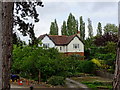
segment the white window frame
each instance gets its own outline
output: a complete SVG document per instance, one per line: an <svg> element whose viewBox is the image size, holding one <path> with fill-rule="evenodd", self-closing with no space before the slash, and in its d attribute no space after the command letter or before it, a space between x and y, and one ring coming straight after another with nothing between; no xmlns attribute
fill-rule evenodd
<svg viewBox="0 0 120 90"><path fill-rule="evenodd" d="M79 49L80 48L79 44L73 44L73 48L75 49Z"/></svg>

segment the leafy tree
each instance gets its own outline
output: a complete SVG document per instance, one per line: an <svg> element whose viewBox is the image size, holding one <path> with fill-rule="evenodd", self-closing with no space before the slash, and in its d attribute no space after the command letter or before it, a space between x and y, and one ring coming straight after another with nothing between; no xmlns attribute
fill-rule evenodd
<svg viewBox="0 0 120 90"><path fill-rule="evenodd" d="M105 47L105 51L107 52L114 53L115 55L117 46L116 44L118 43L114 42L110 41L111 42L108 41Z"/></svg>
<svg viewBox="0 0 120 90"><path fill-rule="evenodd" d="M26 44L26 43L20 39L21 38L17 36L16 33L13 33L13 44L16 44L18 47L19 45L22 46Z"/></svg>
<svg viewBox="0 0 120 90"><path fill-rule="evenodd" d="M106 24L108 25L104 26L104 33L106 34L107 33L112 34L116 34L117 36L118 31L118 27L114 24Z"/></svg>
<svg viewBox="0 0 120 90"><path fill-rule="evenodd" d="M97 32L97 36L101 36L102 34L102 27L100 22L98 23Z"/></svg>
<svg viewBox="0 0 120 90"><path fill-rule="evenodd" d="M118 41L117 35L107 33L101 36L95 37L94 44L98 46L104 46L108 43L106 42L111 42L111 41L115 43Z"/></svg>
<svg viewBox="0 0 120 90"><path fill-rule="evenodd" d="M58 35L58 27L56 19L55 20L54 22L51 22L50 31L50 33L48 34L53 35Z"/></svg>
<svg viewBox="0 0 120 90"><path fill-rule="evenodd" d="M80 36L83 41L85 38L85 23L82 18L82 15L80 18Z"/></svg>
<svg viewBox="0 0 120 90"><path fill-rule="evenodd" d="M66 21L63 21L63 24L61 28L61 34L63 35L67 35L67 30Z"/></svg>
<svg viewBox="0 0 120 90"><path fill-rule="evenodd" d="M36 7L39 6L43 7L42 2L38 2L35 0L36 1L32 1L20 2L15 2L14 5L15 3L14 16L14 26L18 26L18 27L17 31L18 29L22 35L25 36L29 35L30 39L31 39L31 43L32 45L37 43L37 37L36 39L34 31L34 27L33 23L29 22L26 21L30 18L34 20L36 22L40 21L39 20L38 18L39 14L37 12Z"/></svg>
<svg viewBox="0 0 120 90"><path fill-rule="evenodd" d="M33 32L34 25L30 23L26 23L25 20L29 18L26 17L32 17L35 21L36 23L39 19L38 18L37 10L36 12L36 6L42 6L42 2L31 2L33 1L29 2L2 2L1 0L0 5L0 19L2 23L0 24L1 28L1 39L0 37L1 43L1 47L2 45L4 46L0 48L0 49L2 52L0 55L1 62L0 63L1 68L0 71L1 72L0 77L1 75L0 81L1 79L0 84L0 89L6 90L10 90L10 81L9 83L10 78L10 74L11 60L12 47L12 43L13 21L14 21L14 25L17 25L18 26L18 30L25 36L28 34L33 42L34 44L35 39L34 30ZM16 5L14 10L14 4ZM13 20L13 16L14 16L14 20ZM4 70L3 73L2 71L3 70ZM13 14L14 11L14 15Z"/></svg>
<svg viewBox="0 0 120 90"><path fill-rule="evenodd" d="M88 19L88 36L89 38L93 37L93 30L92 23L89 17Z"/></svg>
<svg viewBox="0 0 120 90"><path fill-rule="evenodd" d="M78 22L72 14L71 12L68 17L67 24L68 36L72 35L77 33L78 29Z"/></svg>

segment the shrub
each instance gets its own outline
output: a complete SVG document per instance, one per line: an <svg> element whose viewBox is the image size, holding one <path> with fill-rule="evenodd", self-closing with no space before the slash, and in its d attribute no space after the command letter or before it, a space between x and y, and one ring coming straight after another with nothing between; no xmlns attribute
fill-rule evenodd
<svg viewBox="0 0 120 90"><path fill-rule="evenodd" d="M99 67L101 67L101 65L100 61L96 59L92 59L91 61L97 65Z"/></svg>
<svg viewBox="0 0 120 90"><path fill-rule="evenodd" d="M55 86L60 85L64 85L65 83L65 78L60 76L54 76L50 77L47 81L47 83Z"/></svg>
<svg viewBox="0 0 120 90"><path fill-rule="evenodd" d="M92 73L95 69L95 64L91 61L85 61L81 64L82 66L82 72L85 73Z"/></svg>

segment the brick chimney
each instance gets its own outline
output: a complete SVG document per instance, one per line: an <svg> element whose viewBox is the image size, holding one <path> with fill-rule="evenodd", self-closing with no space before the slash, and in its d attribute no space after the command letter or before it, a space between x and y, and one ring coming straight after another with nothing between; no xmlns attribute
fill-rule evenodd
<svg viewBox="0 0 120 90"><path fill-rule="evenodd" d="M78 37L80 37L80 31L77 32Z"/></svg>

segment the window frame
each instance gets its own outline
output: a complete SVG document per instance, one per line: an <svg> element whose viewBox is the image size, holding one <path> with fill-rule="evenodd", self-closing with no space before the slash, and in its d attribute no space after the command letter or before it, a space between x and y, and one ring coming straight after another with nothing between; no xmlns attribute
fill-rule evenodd
<svg viewBox="0 0 120 90"><path fill-rule="evenodd" d="M79 49L80 48L79 44L73 44L73 49Z"/></svg>

